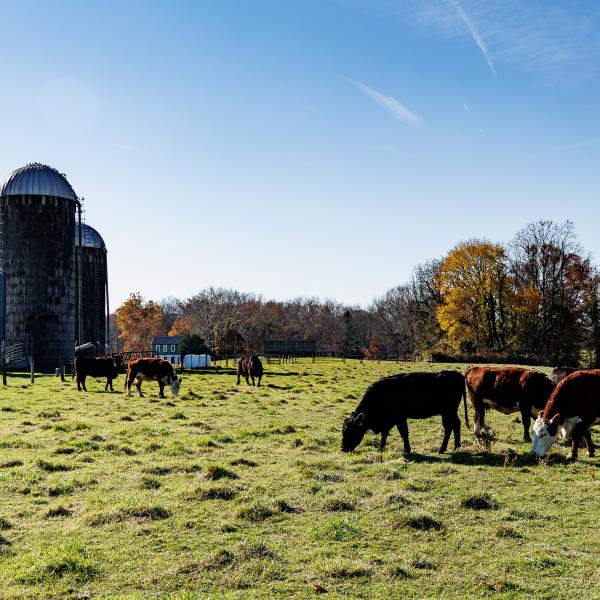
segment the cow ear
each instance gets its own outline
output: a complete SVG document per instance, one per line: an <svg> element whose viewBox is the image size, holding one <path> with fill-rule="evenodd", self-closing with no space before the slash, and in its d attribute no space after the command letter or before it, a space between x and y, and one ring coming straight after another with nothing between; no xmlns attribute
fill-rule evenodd
<svg viewBox="0 0 600 600"><path fill-rule="evenodd" d="M538 418L543 419L544 417L544 412L542 409L538 414Z"/></svg>
<svg viewBox="0 0 600 600"><path fill-rule="evenodd" d="M360 425L364 424L364 422L365 418L364 413L359 413L354 419L357 424Z"/></svg>

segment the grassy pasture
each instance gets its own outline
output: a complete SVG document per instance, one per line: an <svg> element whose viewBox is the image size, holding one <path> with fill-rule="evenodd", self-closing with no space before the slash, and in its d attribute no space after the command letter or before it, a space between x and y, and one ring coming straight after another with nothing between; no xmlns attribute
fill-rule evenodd
<svg viewBox="0 0 600 600"><path fill-rule="evenodd" d="M268 367L261 389L238 385L231 369L186 376L179 398L158 399L158 386L145 383L146 398L105 393L101 381L88 380L88 394L54 378L39 378L32 387L27 380L11 379L0 401L0 598L314 598L600 598L600 458L588 459L584 450L578 463L566 464L566 445L557 445L546 465L533 464L515 416L489 413L489 421L499 435L489 454L482 451L464 425L462 450L441 456L434 453L442 438L440 418L408 423L414 455L403 457L399 433L393 431L384 454L377 452L378 436L369 435L353 454L339 452L343 417L355 407L366 386L380 376L411 369L466 368L462 365L406 365L325 361ZM595 443L600 445L599 428L594 431Z"/></svg>

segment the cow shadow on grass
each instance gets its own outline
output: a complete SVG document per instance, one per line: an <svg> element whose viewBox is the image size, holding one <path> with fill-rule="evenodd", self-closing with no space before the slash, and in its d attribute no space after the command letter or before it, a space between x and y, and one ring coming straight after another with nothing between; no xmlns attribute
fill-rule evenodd
<svg viewBox="0 0 600 600"><path fill-rule="evenodd" d="M445 454L423 454L413 452L404 456L407 462L422 463L441 463L471 466L512 467L524 467L534 466L538 463L530 454L518 454L514 452L497 453L475 452L464 450L457 450L453 452ZM555 462L560 462L559 457L555 457L559 459Z"/></svg>

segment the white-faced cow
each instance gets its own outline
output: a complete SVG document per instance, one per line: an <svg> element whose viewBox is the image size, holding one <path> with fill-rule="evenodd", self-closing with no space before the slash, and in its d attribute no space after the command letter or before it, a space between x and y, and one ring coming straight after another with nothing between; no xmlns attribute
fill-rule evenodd
<svg viewBox="0 0 600 600"><path fill-rule="evenodd" d="M476 436L484 436L490 433L485 421L485 411L492 408L505 414L520 411L524 430L524 441L531 441L529 431L531 417L536 417L538 413L546 404L554 388L553 382L543 373L515 367L496 368L475 366L468 369L465 375L466 384L474 411L474 432Z"/></svg>
<svg viewBox="0 0 600 600"><path fill-rule="evenodd" d="M566 377L558 384L543 410L539 414L533 428L532 452L539 457L543 457L558 437L559 433L565 438L571 438L572 444L568 458L577 459L579 442L585 439L590 457L594 455L594 448L589 430L590 426L600 423L600 370L589 371L577 371Z"/></svg>
<svg viewBox="0 0 600 600"><path fill-rule="evenodd" d="M263 374L263 367L259 357L255 354L251 354L253 355L240 357L237 368L237 384L239 385L241 377L244 377L249 386L249 378L252 378L252 385L255 385L255 377L258 382L258 387L260 385Z"/></svg>
<svg viewBox="0 0 600 600"><path fill-rule="evenodd" d="M465 418L468 425L464 376L457 371L443 371L438 373L425 373L421 372L402 374L383 378L370 385L354 412L345 419L342 432L342 451L352 451L359 445L368 430L381 434L380 450L384 449L388 435L391 429L396 425L403 440L405 453L411 453L409 440L407 419L422 419L441 414L444 431L443 441L437 452L442 453L446 450L451 433L454 432L454 448L460 447L460 421L457 412L462 397L465 404Z"/></svg>
<svg viewBox="0 0 600 600"><path fill-rule="evenodd" d="M73 378L76 378L78 390L87 391L85 383L88 376L96 378L101 378L106 377L105 392L110 386L110 391L114 391L112 381L119 375L119 362L115 358L109 357L87 357L76 355L74 362Z"/></svg>
<svg viewBox="0 0 600 600"><path fill-rule="evenodd" d="M163 359L157 358L140 358L129 360L125 388L131 397L131 387L134 381L140 397L143 397L141 386L143 381L150 381L154 380L158 382L160 391L159 397L164 398L164 389L167 384L170 388L173 396L177 396L180 389L180 380L177 376L174 366L169 362Z"/></svg>

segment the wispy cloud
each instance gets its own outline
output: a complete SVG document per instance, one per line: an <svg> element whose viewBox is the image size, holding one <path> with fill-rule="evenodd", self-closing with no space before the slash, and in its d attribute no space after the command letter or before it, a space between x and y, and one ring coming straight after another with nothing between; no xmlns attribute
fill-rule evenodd
<svg viewBox="0 0 600 600"><path fill-rule="evenodd" d="M414 113L393 97L384 95L361 82L347 78L347 81L375 102L381 107L386 110L398 120L408 125L416 126L423 123L423 119L418 115Z"/></svg>
<svg viewBox="0 0 600 600"><path fill-rule="evenodd" d="M495 71L497 65L504 64L536 75L552 83L560 79L571 78L582 79L597 77L600 72L600 2L567 2L563 0L449 0L403 0L397 3L386 0L336 0L356 6L360 6L365 10L407 22L420 29L428 35L435 34L451 39L458 39L469 35L477 42L487 61L489 56ZM485 45L479 44L474 32Z"/></svg>
<svg viewBox="0 0 600 600"><path fill-rule="evenodd" d="M459 1L460 0L447 0L450 5L454 8L469 30L471 35L483 54L485 58L490 70L495 77L497 77L494 62L487 46L481 35L470 18L464 10Z"/></svg>

